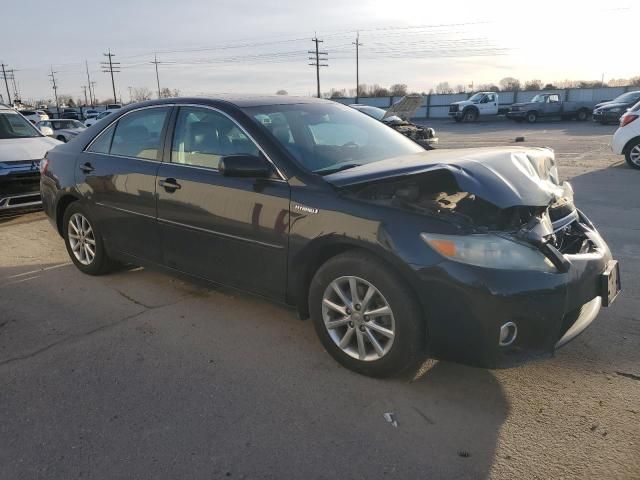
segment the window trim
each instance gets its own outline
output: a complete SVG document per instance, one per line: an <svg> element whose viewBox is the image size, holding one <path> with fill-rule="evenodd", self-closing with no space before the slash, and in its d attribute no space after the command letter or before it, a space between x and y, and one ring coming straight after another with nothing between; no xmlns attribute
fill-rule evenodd
<svg viewBox="0 0 640 480"><path fill-rule="evenodd" d="M272 166L280 178L271 180L287 181L286 177L265 151L249 132L237 121L232 116L218 108L212 106L199 104L180 104L176 105L178 109L175 120L173 123L173 130L171 136L171 142L169 148L169 161L164 163L172 165L176 165L184 167L194 168L214 172L220 172L217 168L186 164L177 163L171 161L171 153L176 132L176 128L178 117L180 113L180 108L185 107L194 107L212 110L223 115L233 123L257 148Z"/></svg>
<svg viewBox="0 0 640 480"><path fill-rule="evenodd" d="M136 157L106 153L95 152L89 151L89 148L113 125L120 121L123 118L132 113L154 108L169 107L168 115L162 130L170 128L171 111L175 104L160 104L158 105L151 105L131 110L121 115L114 119L95 137L91 141L88 145L84 147L83 152L96 155L104 155L112 157L132 159L156 163L163 163L164 143L162 139L160 143L160 148L161 154L159 155L160 159L158 160L154 160ZM111 143L110 145L109 152L111 149ZM115 129L114 131L114 137L115 135Z"/></svg>

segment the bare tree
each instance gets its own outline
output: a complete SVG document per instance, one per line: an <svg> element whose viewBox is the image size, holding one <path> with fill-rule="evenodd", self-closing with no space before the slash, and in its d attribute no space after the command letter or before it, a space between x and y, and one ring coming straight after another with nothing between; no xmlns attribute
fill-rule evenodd
<svg viewBox="0 0 640 480"><path fill-rule="evenodd" d="M152 93L150 89L146 87L140 87L138 88L133 88L131 95L133 102L140 102L152 99Z"/></svg>
<svg viewBox="0 0 640 480"><path fill-rule="evenodd" d="M450 86L448 82L440 82L440 83L436 85L435 90L436 94L449 94L453 93L453 89Z"/></svg>
<svg viewBox="0 0 640 480"><path fill-rule="evenodd" d="M486 84L481 84L477 85L477 91L488 91L499 92L500 88L494 84L492 83L488 83Z"/></svg>
<svg viewBox="0 0 640 480"><path fill-rule="evenodd" d="M389 90L391 95L394 96L403 96L407 95L407 85L405 84L392 84Z"/></svg>
<svg viewBox="0 0 640 480"><path fill-rule="evenodd" d="M502 79L501 79L499 83L502 90L505 91L518 91L521 89L521 85L519 80L515 78L511 77L506 77Z"/></svg>
<svg viewBox="0 0 640 480"><path fill-rule="evenodd" d="M171 98L180 96L180 91L177 89L173 89L173 90L166 87L160 89L160 97L163 98Z"/></svg>
<svg viewBox="0 0 640 480"><path fill-rule="evenodd" d="M375 84L371 87L370 94L371 96L376 97L384 97L392 95L397 95L399 94L394 94L388 89L377 84Z"/></svg>
<svg viewBox="0 0 640 480"><path fill-rule="evenodd" d="M541 90L542 88L542 82L541 80L533 79L535 80L526 81L525 83L524 90L528 91L532 91Z"/></svg>
<svg viewBox="0 0 640 480"><path fill-rule="evenodd" d="M276 92L276 95L288 95L288 92L286 90L282 89L281 89Z"/></svg>
<svg viewBox="0 0 640 480"><path fill-rule="evenodd" d="M328 95L330 99L331 98L342 98L346 97L346 90L344 89L336 89L332 88Z"/></svg>

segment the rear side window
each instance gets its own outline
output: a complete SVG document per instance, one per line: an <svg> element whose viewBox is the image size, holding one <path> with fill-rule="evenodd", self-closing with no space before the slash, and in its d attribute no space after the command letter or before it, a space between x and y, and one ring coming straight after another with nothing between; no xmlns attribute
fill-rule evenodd
<svg viewBox="0 0 640 480"><path fill-rule="evenodd" d="M104 154L108 154L111 146L113 136L115 129L115 124L104 131L101 134L91 145L86 151Z"/></svg>
<svg viewBox="0 0 640 480"><path fill-rule="evenodd" d="M159 108L149 108L128 114L121 118L117 123L111 144L110 154L115 155L140 158L150 160L159 160L161 148L161 134L169 112L170 107L161 107Z"/></svg>

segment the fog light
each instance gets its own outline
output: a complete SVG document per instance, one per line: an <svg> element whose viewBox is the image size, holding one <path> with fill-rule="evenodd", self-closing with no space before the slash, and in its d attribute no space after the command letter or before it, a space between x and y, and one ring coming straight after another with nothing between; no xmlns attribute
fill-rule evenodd
<svg viewBox="0 0 640 480"><path fill-rule="evenodd" d="M502 325L500 328L499 345L502 346L507 346L513 343L516 338L517 334L517 327L515 323L510 321Z"/></svg>

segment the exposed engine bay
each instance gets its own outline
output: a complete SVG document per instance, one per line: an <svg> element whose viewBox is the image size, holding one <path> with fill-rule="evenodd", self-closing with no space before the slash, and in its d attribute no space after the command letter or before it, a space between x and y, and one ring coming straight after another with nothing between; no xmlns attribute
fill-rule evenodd
<svg viewBox="0 0 640 480"><path fill-rule="evenodd" d="M564 184L563 195L555 198L548 206L513 206L506 208L500 208L472 193L461 191L454 176L448 170L434 170L429 172L360 185L351 188L351 193L361 200L381 205L436 217L457 225L469 234L476 233L501 232L513 235L540 248L551 246L559 252L568 254L589 252L594 247L585 232L590 227L581 223L579 214L573 202L573 192L569 184Z"/></svg>

